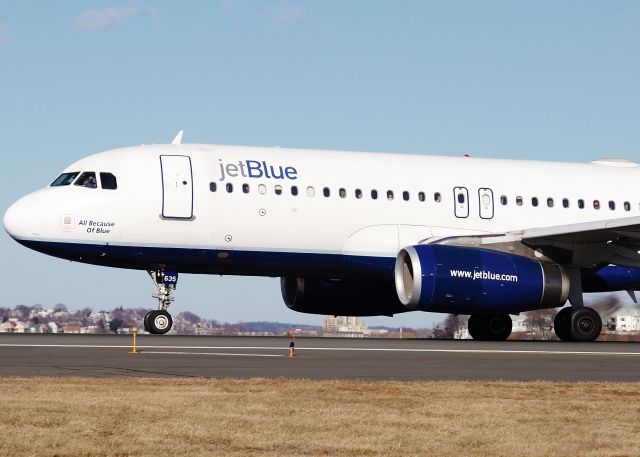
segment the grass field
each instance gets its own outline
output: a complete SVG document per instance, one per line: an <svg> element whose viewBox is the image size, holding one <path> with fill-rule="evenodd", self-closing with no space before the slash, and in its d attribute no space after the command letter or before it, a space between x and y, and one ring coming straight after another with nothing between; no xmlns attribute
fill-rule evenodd
<svg viewBox="0 0 640 457"><path fill-rule="evenodd" d="M391 382L277 380L71 379L10 379L0 379L0 455L67 456L190 456L209 455L232 456L407 456L423 455L444 456L640 456L640 384L595 383Z"/></svg>

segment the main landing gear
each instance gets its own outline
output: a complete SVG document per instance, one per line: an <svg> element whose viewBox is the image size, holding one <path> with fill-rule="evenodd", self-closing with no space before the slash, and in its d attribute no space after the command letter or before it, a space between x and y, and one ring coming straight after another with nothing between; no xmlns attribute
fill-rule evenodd
<svg viewBox="0 0 640 457"><path fill-rule="evenodd" d="M152 334L165 334L171 329L173 322L171 316L166 310L174 299L170 294L176 289L178 277L178 273L166 271L160 269L158 270L149 271L149 274L156 284L157 292L152 296L159 301L158 310L154 310L147 313L144 318L144 326L145 330Z"/></svg>
<svg viewBox="0 0 640 457"><path fill-rule="evenodd" d="M561 309L556 315L554 322L554 330L559 339L563 341L580 342L588 342L595 341L600 334L602 327L602 322L598 313L591 308L570 306ZM511 333L512 327L512 320L508 314L476 314L469 317L468 326L469 334L474 340L489 341L505 341Z"/></svg>
<svg viewBox="0 0 640 457"><path fill-rule="evenodd" d="M474 314L469 317L468 326L469 334L474 340L489 341L504 341L510 336L512 329L512 322L511 317L507 314Z"/></svg>
<svg viewBox="0 0 640 457"><path fill-rule="evenodd" d="M595 310L584 306L580 271L576 268L568 270L570 280L569 299L571 306L563 308L557 313L554 322L554 330L559 339L563 341L584 342L591 342L596 340L600 334L602 327L602 322L600 316Z"/></svg>
<svg viewBox="0 0 640 457"><path fill-rule="evenodd" d="M562 341L585 342L595 341L598 337L602 328L601 318L595 310L584 306L581 274L579 268L568 268L567 272L569 279L568 299L571 305L560 310L554 320L554 330L556 334ZM471 336L476 340L502 341L508 338L512 329L512 322L509 314L478 314L469 316L468 329Z"/></svg>
<svg viewBox="0 0 640 457"><path fill-rule="evenodd" d="M554 322L554 330L556 334L562 341L585 342L595 341L601 332L602 326L602 322L598 313L591 308L585 307L567 307L561 309L556 315Z"/></svg>

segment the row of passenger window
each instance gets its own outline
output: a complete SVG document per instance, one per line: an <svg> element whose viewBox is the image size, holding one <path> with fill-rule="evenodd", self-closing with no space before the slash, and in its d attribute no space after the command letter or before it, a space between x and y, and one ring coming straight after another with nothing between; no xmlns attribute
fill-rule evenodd
<svg viewBox="0 0 640 457"><path fill-rule="evenodd" d="M570 200L567 198L562 198L561 203L563 208L570 208ZM521 206L524 204L524 200L522 196L515 196L515 202L517 206ZM538 197L531 197L531 205L537 208L540 204ZM586 205L584 199L577 199L577 207L580 209L584 209ZM552 208L556 205L553 198L549 197L546 201L547 207ZM500 197L500 201L503 206L508 205L508 198L505 194ZM610 210L616 210L616 202L612 200L608 201L608 206ZM631 211L631 205L629 201L623 202L623 207L625 211ZM593 208L597 210L601 208L600 200L596 199L593 202Z"/></svg>
<svg viewBox="0 0 640 457"><path fill-rule="evenodd" d="M283 185L274 185L274 193L277 195L282 195L284 191ZM306 195L309 197L314 197L316 192L313 186L306 187ZM364 196L364 192L360 189L354 189L354 197L361 200ZM373 188L370 192L370 198L374 200L379 199L379 191ZM267 193L267 188L265 184L258 184L258 193L263 195ZM226 183L224 187L227 193L231 193L235 190L233 183ZM328 187L322 187L322 195L325 197L331 197L331 189ZM295 196L299 195L299 191L298 186L290 186L290 191L291 195ZM338 192L339 197L343 198L347 198L347 190L339 187ZM386 198L394 201L395 195L393 190L386 190ZM242 193L250 193L250 188L249 184L245 183L241 185ZM402 198L405 202L410 200L410 191L402 191ZM426 196L425 192L418 192L417 196L418 200L422 202L426 201ZM434 192L433 197L435 202L442 202L442 197L439 192ZM216 182L210 182L210 192L216 192L218 187Z"/></svg>
<svg viewBox="0 0 640 457"><path fill-rule="evenodd" d="M283 185L274 185L274 193L277 195L282 195L284 191ZM315 197L315 188L311 186L306 187L306 193L308 197ZM361 200L364 196L364 192L360 189L354 189L354 197ZM267 188L265 184L258 184L258 193L263 195L267 193ZM227 193L234 193L234 187L233 183L226 183L224 187ZM299 191L298 186L290 186L290 192L293 197L299 195ZM324 197L331 197L331 189L328 187L322 187L322 193ZM515 202L517 206L524 206L524 198L521 196L515 196ZM373 188L370 192L371 199L375 200L379 198L379 191ZM240 186L244 194L250 193L250 184L244 183ZM438 203L442 201L442 194L436 191L433 195L433 200ZM422 202L426 201L426 193L421 191L417 193L417 199ZM347 190L344 188L339 188L338 193L339 197L343 198L347 198ZM562 198L561 203L563 208L570 208L570 200L567 198ZM386 198L394 201L395 195L393 190L386 190ZM538 197L531 197L531 205L537 208L540 204ZM411 196L409 191L402 191L402 200L409 201ZM551 208L555 206L555 200L550 197L546 199L547 207ZM584 199L577 199L577 208L584 209L586 205ZM500 197L500 203L504 206L508 205L508 198L505 194ZM615 201L609 200L608 204L609 210L616 210L616 205ZM623 205L624 211L631 211L631 206L630 202L624 201ZM210 188L211 192L216 192L218 187L216 182L210 182ZM593 208L597 210L601 208L600 200L593 200ZM461 193L458 197L463 197L460 203L464 203L464 197Z"/></svg>

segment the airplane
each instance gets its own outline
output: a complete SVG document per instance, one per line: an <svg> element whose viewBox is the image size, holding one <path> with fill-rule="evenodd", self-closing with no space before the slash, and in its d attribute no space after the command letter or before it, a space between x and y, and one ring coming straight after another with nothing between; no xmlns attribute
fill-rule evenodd
<svg viewBox="0 0 640 457"><path fill-rule="evenodd" d="M182 130L170 144L145 145L115 149L88 156L67 167L49 185L18 200L4 214L4 228L15 241L36 251L75 262L147 271L155 282L158 307L145 315L144 328L151 334L165 334L173 327L169 309L180 273L279 277L285 306L302 313L361 316L386 315L417 311L469 315L468 330L474 340L506 340L512 331L512 315L537 309L562 307L554 319L554 331L562 341L595 341L603 325L597 311L584 305L583 292L628 291L634 300L640 281L640 200L633 190L640 176L640 164L622 159L601 159L588 164L458 157L193 144L182 144Z"/></svg>

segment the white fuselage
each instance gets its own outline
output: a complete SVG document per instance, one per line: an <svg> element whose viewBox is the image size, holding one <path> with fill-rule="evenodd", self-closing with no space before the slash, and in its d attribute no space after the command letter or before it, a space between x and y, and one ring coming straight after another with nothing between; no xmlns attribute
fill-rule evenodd
<svg viewBox="0 0 640 457"><path fill-rule="evenodd" d="M16 240L106 247L102 257L110 258L112 248L129 248L117 254L135 256L138 248L190 249L201 265L209 260L217 266L211 269L196 267L188 271L239 274L285 275L292 271L291 260L283 272L266 259L255 260L256 253L320 254L394 259L400 248L438 237L502 233L532 228L639 216L640 200L634 191L640 170L634 163L612 161L599 164L586 164L443 157L413 155L184 144L129 147L92 155L67 167L65 172L109 172L117 178L117 189L90 188L74 185L46 187L18 201L5 215L5 228ZM224 261L236 252L254 254L245 273L240 260L226 270ZM96 257L87 260L81 255L65 257L97 264ZM133 261L131 268L147 268ZM112 266L127 266L125 261Z"/></svg>

